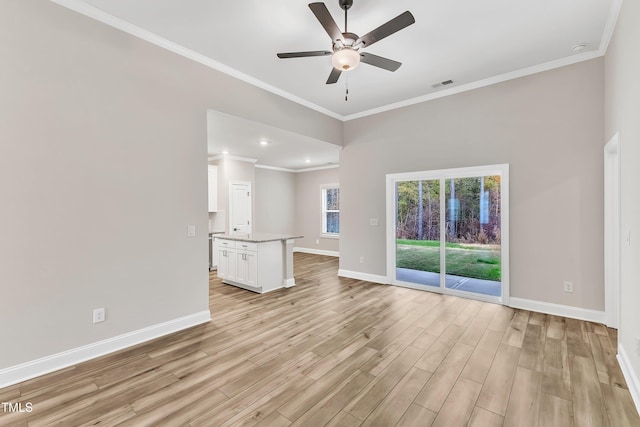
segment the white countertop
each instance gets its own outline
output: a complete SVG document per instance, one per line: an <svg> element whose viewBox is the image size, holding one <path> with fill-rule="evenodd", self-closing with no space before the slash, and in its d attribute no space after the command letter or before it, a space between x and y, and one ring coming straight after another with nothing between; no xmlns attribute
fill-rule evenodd
<svg viewBox="0 0 640 427"><path fill-rule="evenodd" d="M241 241L255 243L268 242L281 240L285 240L301 238L304 236L298 235L279 234L267 233L255 232L248 234L232 234L216 235L215 238L236 241Z"/></svg>

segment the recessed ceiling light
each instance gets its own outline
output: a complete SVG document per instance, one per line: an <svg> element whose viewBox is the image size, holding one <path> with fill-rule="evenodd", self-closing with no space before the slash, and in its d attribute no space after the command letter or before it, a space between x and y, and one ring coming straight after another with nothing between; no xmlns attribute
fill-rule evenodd
<svg viewBox="0 0 640 427"><path fill-rule="evenodd" d="M229 154L229 151L225 150L221 152L223 153L221 154L225 155Z"/></svg>
<svg viewBox="0 0 640 427"><path fill-rule="evenodd" d="M305 162L305 163L309 163L312 161L310 159L306 159Z"/></svg>
<svg viewBox="0 0 640 427"><path fill-rule="evenodd" d="M266 146L270 144L270 142L266 140L260 140L259 143L261 146Z"/></svg>
<svg viewBox="0 0 640 427"><path fill-rule="evenodd" d="M587 46L587 44L585 43L575 44L571 49L576 53L579 53L585 50Z"/></svg>

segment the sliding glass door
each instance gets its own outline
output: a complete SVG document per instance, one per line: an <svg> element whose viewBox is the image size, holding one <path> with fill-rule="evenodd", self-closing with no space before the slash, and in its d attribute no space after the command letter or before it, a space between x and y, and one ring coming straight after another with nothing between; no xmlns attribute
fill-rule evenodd
<svg viewBox="0 0 640 427"><path fill-rule="evenodd" d="M445 193L447 226L445 234L446 246L446 271L445 288L499 297L501 296L501 208L500 185L501 177L498 175L445 179Z"/></svg>
<svg viewBox="0 0 640 427"><path fill-rule="evenodd" d="M388 224L388 268L391 284L471 297L488 301L505 302L508 294L508 165L490 166L387 175L387 206L389 218L394 218Z"/></svg>
<svg viewBox="0 0 640 427"><path fill-rule="evenodd" d="M432 287L440 287L441 256L440 252L440 180L411 180L409 181L397 181L395 194L396 204L396 230L395 235L396 253L396 278L400 281L414 283Z"/></svg>

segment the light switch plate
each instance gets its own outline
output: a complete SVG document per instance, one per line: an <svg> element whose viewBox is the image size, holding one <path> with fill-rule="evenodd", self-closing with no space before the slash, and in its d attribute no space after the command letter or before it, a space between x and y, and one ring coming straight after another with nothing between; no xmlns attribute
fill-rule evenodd
<svg viewBox="0 0 640 427"><path fill-rule="evenodd" d="M191 237L195 237L196 235L196 229L195 225L189 225L188 228L188 236Z"/></svg>

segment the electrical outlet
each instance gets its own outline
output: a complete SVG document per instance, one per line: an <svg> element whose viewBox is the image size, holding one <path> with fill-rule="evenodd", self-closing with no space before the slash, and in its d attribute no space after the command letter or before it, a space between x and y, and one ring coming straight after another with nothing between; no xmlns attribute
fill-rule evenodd
<svg viewBox="0 0 640 427"><path fill-rule="evenodd" d="M564 291L570 293L572 293L574 289L573 282L565 281L564 284Z"/></svg>
<svg viewBox="0 0 640 427"><path fill-rule="evenodd" d="M371 218L373 219L370 219L370 226L379 226L379 220L375 218Z"/></svg>
<svg viewBox="0 0 640 427"><path fill-rule="evenodd" d="M360 263L364 264L365 263L365 259L362 255L359 260L360 262Z"/></svg>
<svg viewBox="0 0 640 427"><path fill-rule="evenodd" d="M320 244L320 240L318 239L316 239L316 244Z"/></svg>
<svg viewBox="0 0 640 427"><path fill-rule="evenodd" d="M98 308L93 310L93 324L103 322L105 321L105 309L103 308Z"/></svg>

